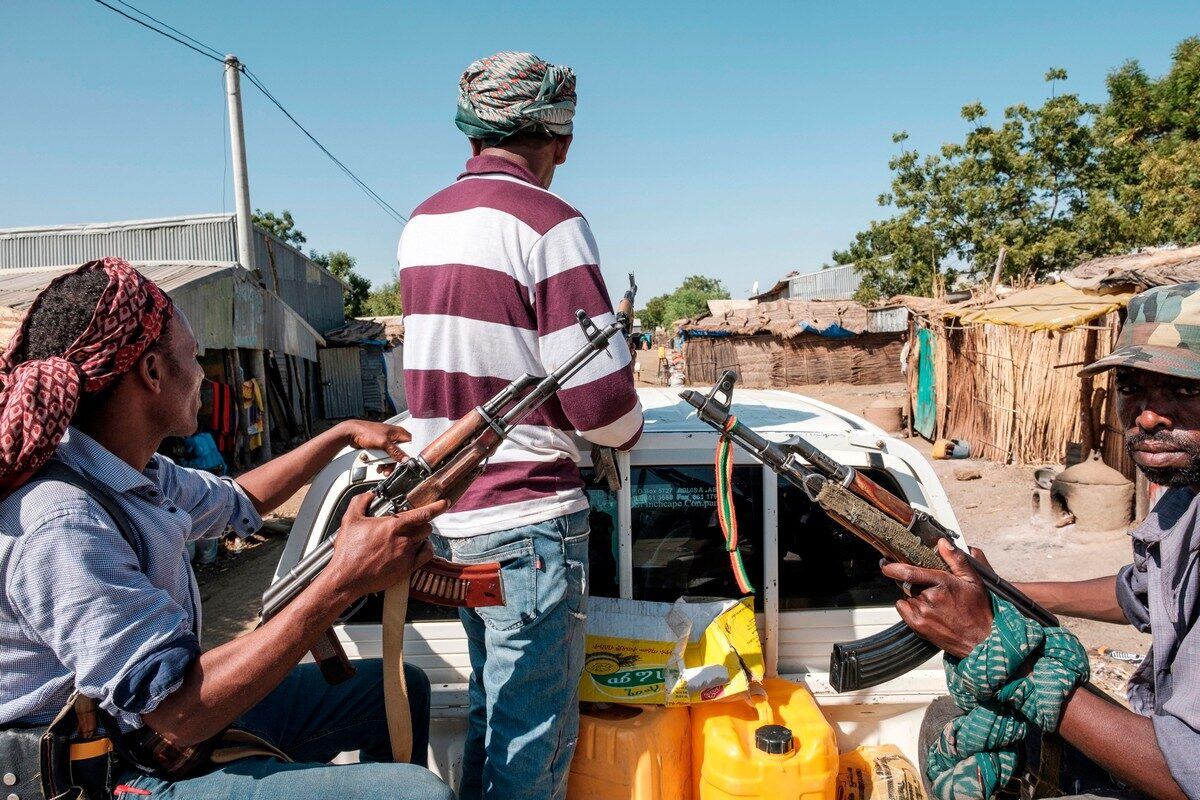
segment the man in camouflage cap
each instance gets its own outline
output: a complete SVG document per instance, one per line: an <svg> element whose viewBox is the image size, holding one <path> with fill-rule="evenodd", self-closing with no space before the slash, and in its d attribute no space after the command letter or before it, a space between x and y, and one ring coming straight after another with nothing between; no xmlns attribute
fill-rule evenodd
<svg viewBox="0 0 1200 800"><path fill-rule="evenodd" d="M1116 348L1080 372L1089 376L1114 368L1117 411L1131 459L1150 481L1164 488L1149 515L1131 533L1134 560L1115 575L1079 581L1016 584L1026 595L1055 613L1132 626L1152 636L1152 648L1126 687L1131 711L1076 688L1062 704L1058 732L1069 745L1064 754L1061 789L1074 796L1137 797L1200 797L1200 611L1200 375L1200 282L1154 288L1132 298ZM897 603L903 619L919 634L961 659L993 634L993 605L975 572L955 548L942 549L953 573L932 572L894 563L884 566L885 575L924 588L917 596ZM933 742L954 708L938 700L922 725L922 743Z"/></svg>
<svg viewBox="0 0 1200 800"><path fill-rule="evenodd" d="M1200 381L1200 283L1185 283L1154 288L1132 298L1128 304L1127 317L1114 351L1082 370L1080 375L1091 375L1116 367L1128 367Z"/></svg>

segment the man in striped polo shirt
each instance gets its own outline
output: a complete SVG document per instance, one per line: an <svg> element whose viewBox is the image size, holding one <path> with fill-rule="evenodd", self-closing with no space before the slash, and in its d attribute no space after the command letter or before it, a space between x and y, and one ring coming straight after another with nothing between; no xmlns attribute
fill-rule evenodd
<svg viewBox="0 0 1200 800"><path fill-rule="evenodd" d="M614 318L589 224L575 208L547 190L570 148L576 95L574 73L526 53L503 52L473 63L462 76L456 125L469 137L473 156L456 182L418 206L400 239L398 258L405 315L405 386L412 416L409 426L418 449L521 374L547 375L586 342L574 314L582 308L601 326ZM506 606L461 611L471 658L469 728L460 798L563 798L578 730L578 683L582 668L588 572L588 503L576 463L579 455L572 431L596 444L628 449L642 433L642 418L624 342L612 342L607 356L597 357L504 442L474 484L436 526L436 544L444 555L462 563L501 562Z"/></svg>

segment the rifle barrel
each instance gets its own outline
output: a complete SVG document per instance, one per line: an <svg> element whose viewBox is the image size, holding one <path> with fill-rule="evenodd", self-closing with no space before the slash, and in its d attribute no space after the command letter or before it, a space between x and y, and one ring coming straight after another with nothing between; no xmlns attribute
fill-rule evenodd
<svg viewBox="0 0 1200 800"><path fill-rule="evenodd" d="M539 378L527 374L509 384L479 408L460 419L422 451L420 459L404 462L379 485L389 491L374 498L368 507L367 514L373 516L405 510L411 506L407 498L412 491L473 442L480 442L483 436L497 437L485 448L490 454L516 424L556 392L593 358L607 349L609 341L623 329L619 319L599 330L581 309L576 315L589 341L549 375ZM331 562L337 531L301 560L294 568L268 588L263 596L262 621L268 620L306 588ZM417 464L416 471L404 472L403 464ZM501 416L496 415L515 400L513 407ZM402 475L416 476L406 480Z"/></svg>

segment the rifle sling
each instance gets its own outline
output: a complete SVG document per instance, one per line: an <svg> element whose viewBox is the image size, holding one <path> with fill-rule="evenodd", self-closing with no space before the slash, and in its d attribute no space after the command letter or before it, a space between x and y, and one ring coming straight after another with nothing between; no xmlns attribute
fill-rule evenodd
<svg viewBox="0 0 1200 800"><path fill-rule="evenodd" d="M409 593L409 578L405 579L385 591L382 618L383 654L382 659L385 709L394 763L408 763L411 757L412 745L412 731L411 714L403 667L403 645Z"/></svg>

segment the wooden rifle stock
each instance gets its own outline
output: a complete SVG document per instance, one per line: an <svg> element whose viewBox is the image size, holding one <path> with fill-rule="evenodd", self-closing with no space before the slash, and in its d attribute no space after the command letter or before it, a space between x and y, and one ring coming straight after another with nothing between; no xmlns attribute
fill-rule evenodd
<svg viewBox="0 0 1200 800"><path fill-rule="evenodd" d="M630 274L630 288L621 301L619 319L599 329L582 309L575 313L586 341L583 346L546 376L526 374L510 383L487 402L467 413L422 450L421 455L402 461L375 489L376 496L368 506L368 515L376 516L423 506L441 499L457 501L497 447L522 420L569 381L574 375L596 356L607 351L609 342L624 330L632 310L637 286ZM437 559L412 574L412 595L428 601L448 605L472 607L504 603L498 564L459 565ZM266 622L311 583L332 558L336 534L317 546L265 592L261 619ZM349 677L353 670L333 633L327 632L314 652L331 682Z"/></svg>
<svg viewBox="0 0 1200 800"><path fill-rule="evenodd" d="M914 515L912 507L907 503L859 471L855 470L853 479L847 488L856 495L885 513L906 527L912 524Z"/></svg>
<svg viewBox="0 0 1200 800"><path fill-rule="evenodd" d="M442 462L451 457L485 427L487 423L477 408L472 410L456 421L445 431L425 447L421 452L420 456L430 468L436 470ZM412 503L414 508L424 503Z"/></svg>
<svg viewBox="0 0 1200 800"><path fill-rule="evenodd" d="M460 498L476 475L482 470L488 458L502 440L494 430L486 429L465 447L460 450L448 461L441 465L435 473L423 481L408 494L408 505L413 508L422 507L446 498L452 504Z"/></svg>

